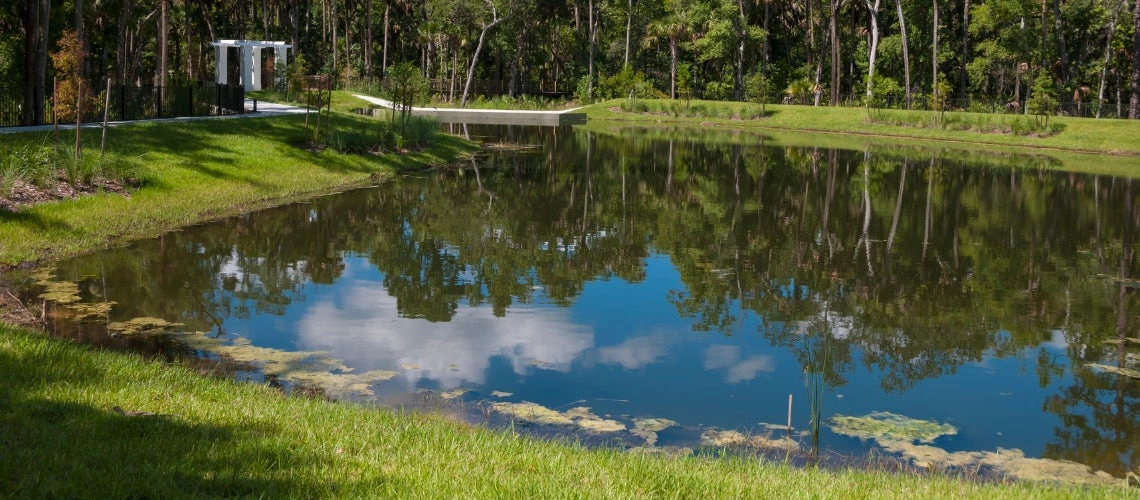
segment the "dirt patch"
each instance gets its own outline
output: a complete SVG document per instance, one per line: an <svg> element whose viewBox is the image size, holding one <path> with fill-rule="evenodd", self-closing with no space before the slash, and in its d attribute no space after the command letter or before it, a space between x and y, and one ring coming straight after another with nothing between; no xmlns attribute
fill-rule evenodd
<svg viewBox="0 0 1140 500"><path fill-rule="evenodd" d="M45 187L38 186L21 180L14 181L10 189L6 195L0 197L0 210L15 211L41 203L78 198L87 195L102 193L112 193L130 197L128 188L137 186L139 182L129 179L125 183L113 180L98 179L88 183L70 184L62 175L51 186Z"/></svg>

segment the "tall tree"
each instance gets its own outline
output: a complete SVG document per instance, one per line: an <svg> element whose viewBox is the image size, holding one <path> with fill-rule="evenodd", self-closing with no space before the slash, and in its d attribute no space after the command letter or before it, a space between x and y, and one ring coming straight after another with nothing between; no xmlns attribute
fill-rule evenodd
<svg viewBox="0 0 1140 500"><path fill-rule="evenodd" d="M170 0L159 0L158 27L158 60L154 84L158 87L166 87L167 83L168 67L169 25L169 8Z"/></svg>
<svg viewBox="0 0 1140 500"><path fill-rule="evenodd" d="M1140 0L1135 0L1134 13L1133 52L1133 61L1131 77L1131 93L1129 111L1129 119L1135 119L1140 118Z"/></svg>
<svg viewBox="0 0 1140 500"><path fill-rule="evenodd" d="M901 5L902 0L896 0L897 13L900 29L901 40L904 70L904 79L906 106L909 110L911 106L911 99L912 91L911 80L910 61L908 49L907 31L905 21L905 16Z"/></svg>
<svg viewBox="0 0 1140 500"><path fill-rule="evenodd" d="M460 107L465 107L474 75L479 56L485 41L486 36L488 32L503 20L499 15L493 0L486 0L491 18L489 22L484 19L480 21L480 32L476 47L470 61L465 84L460 103Z"/></svg>
<svg viewBox="0 0 1140 500"><path fill-rule="evenodd" d="M46 92L45 85L48 50L48 42L51 4L50 0L27 0L24 5L22 20L25 38L24 45L24 94L21 123L25 125L34 125L44 123Z"/></svg>
<svg viewBox="0 0 1140 500"><path fill-rule="evenodd" d="M867 6L870 14L872 40L869 52L868 73L867 77L866 96L870 105L870 100L873 96L873 91L875 72L875 67L880 35L878 23L878 13L880 8L881 0L864 0Z"/></svg>

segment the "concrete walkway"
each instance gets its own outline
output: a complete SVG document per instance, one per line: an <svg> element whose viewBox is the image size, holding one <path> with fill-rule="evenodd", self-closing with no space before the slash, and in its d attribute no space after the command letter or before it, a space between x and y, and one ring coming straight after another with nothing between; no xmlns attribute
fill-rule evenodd
<svg viewBox="0 0 1140 500"><path fill-rule="evenodd" d="M184 117L123 121L108 121L108 127L134 123L162 123L183 122L220 119L258 118L294 114L304 114L307 110L303 107L260 101L256 101L257 113L249 112L241 114ZM39 126L11 127L0 127L0 134L9 133L24 133L47 132L53 131L53 125L41 125ZM82 128L102 128L102 122L89 122L81 125ZM74 130L75 123L67 124L60 123L59 130ZM248 110L253 110L255 100L247 99L244 106Z"/></svg>
<svg viewBox="0 0 1140 500"><path fill-rule="evenodd" d="M413 107L410 113L414 116L423 116L435 118L444 123L490 124L499 125L529 125L554 126L583 124L587 121L586 114L575 112L582 108L556 111L515 110ZM393 109L397 106L391 101L359 94L352 94L357 98L378 106L389 109Z"/></svg>

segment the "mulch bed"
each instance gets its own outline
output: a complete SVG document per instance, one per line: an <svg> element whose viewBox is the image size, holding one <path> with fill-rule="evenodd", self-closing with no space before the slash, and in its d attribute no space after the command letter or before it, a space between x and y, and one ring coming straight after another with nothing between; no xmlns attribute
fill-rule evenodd
<svg viewBox="0 0 1140 500"><path fill-rule="evenodd" d="M98 179L88 184L81 183L76 185L69 184L62 176L48 187L41 187L19 180L14 182L10 191L5 195L0 195L0 209L14 212L40 203L77 198L82 196L101 192L118 194L129 197L128 184L112 180Z"/></svg>

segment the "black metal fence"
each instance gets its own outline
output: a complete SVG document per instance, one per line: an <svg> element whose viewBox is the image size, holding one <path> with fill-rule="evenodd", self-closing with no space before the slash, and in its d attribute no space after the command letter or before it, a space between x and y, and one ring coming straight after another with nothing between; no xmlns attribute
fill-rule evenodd
<svg viewBox="0 0 1140 500"><path fill-rule="evenodd" d="M178 87L134 86L111 86L109 90L110 96L107 117L109 121L128 121L163 118L228 115L244 113L244 88L240 85L226 85L211 84ZM44 107L44 118L42 123L24 123L22 119L24 90L20 87L0 87L0 127L7 127L51 124L53 120L52 100L49 95ZM93 110L85 111L83 122L102 122L104 115L104 106L107 102L107 89L100 88L93 92L95 99Z"/></svg>
<svg viewBox="0 0 1140 500"><path fill-rule="evenodd" d="M984 113L1011 114L1026 114L1027 100L1008 100L964 97L945 99L945 110ZM1061 116L1090 117L1097 117L1099 108L1101 118L1126 118L1128 110L1127 103L1106 102L1099 104L1093 99L1089 102L1066 101L1058 103L1054 113ZM884 96L876 96L870 107L877 109L908 109L908 103L905 94L889 94ZM928 94L911 94L909 109L927 111L932 109L932 101ZM848 94L840 97L838 105L849 107L863 107L867 101L865 94ZM813 105L815 97L812 95L788 96L783 98L782 104ZM829 105L829 97L825 94L820 96L819 105Z"/></svg>

